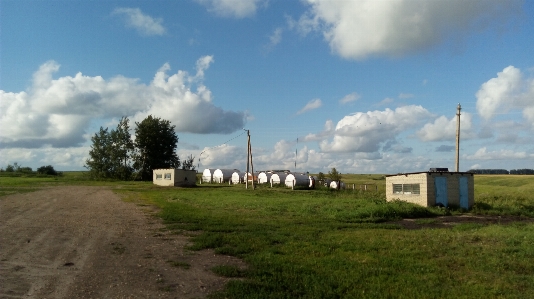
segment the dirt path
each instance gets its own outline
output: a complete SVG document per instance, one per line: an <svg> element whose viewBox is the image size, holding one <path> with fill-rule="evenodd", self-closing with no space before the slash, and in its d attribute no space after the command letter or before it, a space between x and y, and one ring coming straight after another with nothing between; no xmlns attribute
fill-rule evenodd
<svg viewBox="0 0 534 299"><path fill-rule="evenodd" d="M191 252L183 249L188 243L187 237L166 232L158 219L151 217L135 204L125 203L109 189L102 187L86 187L71 186L48 189L30 193L10 195L0 198L0 298L203 298L209 293L222 288L228 279L214 275L210 269L217 265L234 265L245 267L242 262L232 257L216 255L211 251Z"/></svg>

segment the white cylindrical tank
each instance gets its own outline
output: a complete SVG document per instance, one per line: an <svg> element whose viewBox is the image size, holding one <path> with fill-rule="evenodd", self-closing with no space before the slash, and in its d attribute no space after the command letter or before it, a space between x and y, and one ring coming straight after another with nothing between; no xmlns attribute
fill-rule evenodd
<svg viewBox="0 0 534 299"><path fill-rule="evenodd" d="M270 182L273 184L280 184L281 182L285 182L285 180L288 174L282 173L273 173L271 177Z"/></svg>
<svg viewBox="0 0 534 299"><path fill-rule="evenodd" d="M216 169L213 173L213 182L218 183L228 182L231 180L232 176L233 173L237 171L237 172L240 170L234 169Z"/></svg>
<svg viewBox="0 0 534 299"><path fill-rule="evenodd" d="M272 175L272 173L268 172L262 172L258 174L258 182L259 184L268 183L270 182L270 179Z"/></svg>
<svg viewBox="0 0 534 299"><path fill-rule="evenodd" d="M308 175L302 174L295 174L291 173L286 176L285 181L285 185L288 187L294 187L298 186L303 187L309 187L310 183L310 179Z"/></svg>
<svg viewBox="0 0 534 299"><path fill-rule="evenodd" d="M232 174L231 178L231 182L232 184L236 184L243 183L244 181L244 173L239 171L234 171Z"/></svg>
<svg viewBox="0 0 534 299"><path fill-rule="evenodd" d="M341 181L331 181L330 184L330 188L333 189L345 189L345 183Z"/></svg>
<svg viewBox="0 0 534 299"><path fill-rule="evenodd" d="M213 179L213 173L215 169L205 169L202 174L202 179L200 180L204 183L211 183Z"/></svg>

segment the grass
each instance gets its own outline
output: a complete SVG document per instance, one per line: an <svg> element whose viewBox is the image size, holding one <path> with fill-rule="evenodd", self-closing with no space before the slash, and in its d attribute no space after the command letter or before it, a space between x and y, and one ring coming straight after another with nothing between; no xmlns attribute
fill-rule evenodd
<svg viewBox="0 0 534 299"><path fill-rule="evenodd" d="M433 223L433 216L462 212L436 208L424 208L402 202L386 202L383 190L384 180L379 176L357 175L344 175L347 182L375 182L380 188L375 192L321 190L294 190L259 186L257 190L247 190L241 185L235 186L204 184L196 188L165 188L146 183L104 182L111 186L127 200L159 206L159 214L169 229L186 234L193 230L191 250L212 248L218 253L241 257L249 267L243 270L230 266L220 266L213 269L215 273L227 277L238 277L243 279L230 281L221 292L212 295L213 298L534 298L534 224L518 222L507 225L460 224L448 229L431 229L407 230L389 221L407 217L418 218L415 223L426 224ZM534 210L534 180L532 176L477 176L475 178L475 214L533 216ZM12 188L28 188L25 182ZM0 177L0 190L5 187Z"/></svg>

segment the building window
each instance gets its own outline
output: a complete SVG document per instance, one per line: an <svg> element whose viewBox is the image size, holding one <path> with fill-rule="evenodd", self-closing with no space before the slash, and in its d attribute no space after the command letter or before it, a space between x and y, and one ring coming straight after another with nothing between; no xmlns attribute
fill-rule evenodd
<svg viewBox="0 0 534 299"><path fill-rule="evenodd" d="M165 173L165 179L167 180L171 180L171 173Z"/></svg>
<svg viewBox="0 0 534 299"><path fill-rule="evenodd" d="M156 178L157 180L161 180L162 178L162 174L156 174Z"/></svg>
<svg viewBox="0 0 534 299"><path fill-rule="evenodd" d="M393 194L420 194L420 184L393 184Z"/></svg>

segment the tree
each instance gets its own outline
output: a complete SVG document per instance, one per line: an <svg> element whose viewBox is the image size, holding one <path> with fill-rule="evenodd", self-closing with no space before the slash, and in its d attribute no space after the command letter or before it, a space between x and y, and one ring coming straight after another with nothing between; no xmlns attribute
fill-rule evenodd
<svg viewBox="0 0 534 299"><path fill-rule="evenodd" d="M182 169L193 170L195 170L194 161L194 156L191 155L185 159L182 163Z"/></svg>
<svg viewBox="0 0 534 299"><path fill-rule="evenodd" d="M341 175L342 174L338 172L335 167L330 170L328 174L329 178L333 181L340 181L342 177Z"/></svg>
<svg viewBox="0 0 534 299"><path fill-rule="evenodd" d="M90 152L89 153L90 158L86 160L86 164L85 167L89 169L90 176L94 178L111 178L112 174L112 161L110 153L111 151L111 134L109 133L107 128L100 127L99 132L94 135L91 139L92 143Z"/></svg>
<svg viewBox="0 0 534 299"><path fill-rule="evenodd" d="M129 130L129 118L123 117L118 124L116 129L111 131L110 135L111 141L111 148L112 170L112 177L124 180L130 179L133 171L130 161L134 150L134 147Z"/></svg>
<svg viewBox="0 0 534 299"><path fill-rule="evenodd" d="M325 173L319 172L317 178L318 181L324 182L325 178L326 178L324 174Z"/></svg>
<svg viewBox="0 0 534 299"><path fill-rule="evenodd" d="M52 165L47 165L49 166L42 166L38 168L36 170L38 174L55 175L59 175L59 174L54 168Z"/></svg>
<svg viewBox="0 0 534 299"><path fill-rule="evenodd" d="M136 138L135 142L136 152L133 166L138 172L137 177L143 180L152 180L152 170L163 168L180 168L180 161L175 151L178 143L178 138L175 132L175 126L172 126L168 120L163 120L150 115L140 122L136 122L136 127L135 132Z"/></svg>
<svg viewBox="0 0 534 299"><path fill-rule="evenodd" d="M86 166L90 171L90 175L95 178L109 178L126 180L130 178L133 171L131 164L131 160L134 148L129 131L129 118L123 117L120 121L115 130L108 131L108 128L105 129L101 127L99 132L94 135L91 139L93 143L89 153L90 157L86 162Z"/></svg>

